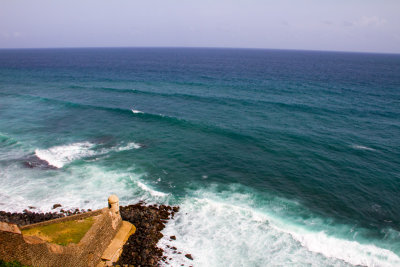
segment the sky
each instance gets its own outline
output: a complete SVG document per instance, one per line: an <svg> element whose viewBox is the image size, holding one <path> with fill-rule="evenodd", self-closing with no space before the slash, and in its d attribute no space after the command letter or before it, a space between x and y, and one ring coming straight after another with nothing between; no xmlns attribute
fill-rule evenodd
<svg viewBox="0 0 400 267"><path fill-rule="evenodd" d="M400 0L222 0L48 0L0 0L0 48L39 48L62 47L225 47L344 51L400 53Z"/></svg>

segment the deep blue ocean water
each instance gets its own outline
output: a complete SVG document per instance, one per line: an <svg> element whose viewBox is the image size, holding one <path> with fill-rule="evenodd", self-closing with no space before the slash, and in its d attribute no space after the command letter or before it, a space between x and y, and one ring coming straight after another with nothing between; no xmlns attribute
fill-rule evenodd
<svg viewBox="0 0 400 267"><path fill-rule="evenodd" d="M182 251L194 255L194 266L346 266L357 265L380 266L400 266L400 55L326 52L234 49L134 48L49 49L0 50L0 210L19 211L33 205L37 211L49 211L54 203L61 203L66 208L99 208L105 206L108 195L115 192L125 205L142 199L150 203L167 203L181 206L181 212L164 230L165 237L159 243L173 259L172 264L190 263L184 256L172 254L166 246L172 244ZM169 235L176 235L177 241L169 242Z"/></svg>

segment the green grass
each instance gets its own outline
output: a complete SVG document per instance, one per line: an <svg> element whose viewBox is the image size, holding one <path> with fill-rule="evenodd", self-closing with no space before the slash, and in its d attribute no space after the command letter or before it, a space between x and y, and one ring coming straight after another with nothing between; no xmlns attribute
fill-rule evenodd
<svg viewBox="0 0 400 267"><path fill-rule="evenodd" d="M20 263L16 261L8 262L6 262L2 260L0 260L0 267L28 267L30 266L23 265Z"/></svg>
<svg viewBox="0 0 400 267"><path fill-rule="evenodd" d="M37 236L46 241L57 244L66 246L71 243L78 244L89 229L90 229L94 222L94 217L90 217L85 219L79 220L69 221L52 224L44 226L41 226L25 230L21 230L23 235L32 236Z"/></svg>

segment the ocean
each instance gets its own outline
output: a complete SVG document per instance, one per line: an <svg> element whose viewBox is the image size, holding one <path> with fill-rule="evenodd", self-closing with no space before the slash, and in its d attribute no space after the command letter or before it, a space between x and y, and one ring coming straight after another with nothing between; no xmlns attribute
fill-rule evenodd
<svg viewBox="0 0 400 267"><path fill-rule="evenodd" d="M181 210L163 231L164 236L159 243L174 266L191 264L197 266L400 266L400 55L331 52L242 49L153 48L84 48L78 49L42 49L0 50L0 211L22 211L31 205L33 211L50 212L54 203L61 203L64 209L73 208L92 209L104 207L110 194L118 194L122 206L141 200L151 203L179 205ZM183 254L175 254L166 245L177 247ZM185 253L193 254L194 262L184 257ZM170 242L169 235L175 235L178 240Z"/></svg>

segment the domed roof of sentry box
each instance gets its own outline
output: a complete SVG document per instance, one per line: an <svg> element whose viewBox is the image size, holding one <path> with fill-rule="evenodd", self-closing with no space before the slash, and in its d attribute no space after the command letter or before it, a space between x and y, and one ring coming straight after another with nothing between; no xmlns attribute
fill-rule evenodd
<svg viewBox="0 0 400 267"><path fill-rule="evenodd" d="M119 202L119 199L116 195L112 194L114 195L110 195L108 199L108 202L111 204Z"/></svg>

